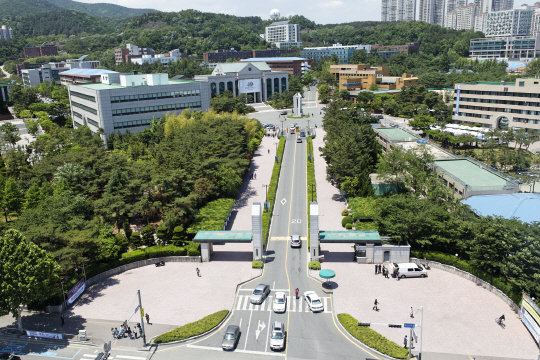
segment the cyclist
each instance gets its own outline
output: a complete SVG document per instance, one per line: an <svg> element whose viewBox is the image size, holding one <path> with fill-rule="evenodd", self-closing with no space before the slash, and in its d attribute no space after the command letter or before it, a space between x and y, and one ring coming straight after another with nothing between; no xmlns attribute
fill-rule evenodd
<svg viewBox="0 0 540 360"><path fill-rule="evenodd" d="M498 319L497 323L500 325L505 321L505 316L504 314Z"/></svg>

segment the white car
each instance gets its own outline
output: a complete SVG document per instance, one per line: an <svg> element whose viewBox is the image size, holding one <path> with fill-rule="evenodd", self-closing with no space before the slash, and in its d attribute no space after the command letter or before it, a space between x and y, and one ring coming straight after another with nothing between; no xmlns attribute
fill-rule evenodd
<svg viewBox="0 0 540 360"><path fill-rule="evenodd" d="M287 299L286 294L283 292L276 292L274 296L273 305L273 311L277 313L281 313L286 311L286 307Z"/></svg>
<svg viewBox="0 0 540 360"><path fill-rule="evenodd" d="M324 307L322 302L318 296L314 291L307 291L304 293L304 297L311 311L314 312L323 311Z"/></svg>

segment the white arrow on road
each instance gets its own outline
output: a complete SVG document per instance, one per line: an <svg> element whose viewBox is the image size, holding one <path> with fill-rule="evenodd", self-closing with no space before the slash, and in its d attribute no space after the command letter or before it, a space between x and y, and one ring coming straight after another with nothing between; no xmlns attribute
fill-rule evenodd
<svg viewBox="0 0 540 360"><path fill-rule="evenodd" d="M285 205L286 201L287 202L285 198L284 197L281 201L281 204L284 205Z"/></svg>
<svg viewBox="0 0 540 360"><path fill-rule="evenodd" d="M263 320L261 324L261 320L259 320L258 325L258 327L256 331L255 330L256 334L256 340L257 340L261 332L266 326Z"/></svg>

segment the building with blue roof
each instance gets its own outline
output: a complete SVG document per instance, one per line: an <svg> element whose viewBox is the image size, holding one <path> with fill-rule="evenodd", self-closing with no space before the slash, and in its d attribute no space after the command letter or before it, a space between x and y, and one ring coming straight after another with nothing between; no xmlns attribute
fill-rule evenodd
<svg viewBox="0 0 540 360"><path fill-rule="evenodd" d="M500 216L507 219L516 218L521 221L528 223L536 221L540 222L540 194L532 193L514 193L512 194L482 195L472 196L462 202L470 206L473 211L478 215L483 216Z"/></svg>
<svg viewBox="0 0 540 360"><path fill-rule="evenodd" d="M288 71L290 75L295 75L302 74L311 69L311 65L312 59L310 59L299 57L261 57L259 58L252 58L240 60L240 62L248 62L252 63L259 62L265 62L269 66L272 71Z"/></svg>
<svg viewBox="0 0 540 360"><path fill-rule="evenodd" d="M67 86L70 84L97 82L101 82L101 75L104 74L117 73L117 72L104 69L92 69L76 68L74 69L67 70L59 73L60 81L61 85Z"/></svg>

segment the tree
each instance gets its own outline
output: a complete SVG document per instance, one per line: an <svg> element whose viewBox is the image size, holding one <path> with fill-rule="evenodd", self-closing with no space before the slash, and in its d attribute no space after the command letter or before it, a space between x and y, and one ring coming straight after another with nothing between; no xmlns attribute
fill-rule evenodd
<svg viewBox="0 0 540 360"><path fill-rule="evenodd" d="M151 246L155 245L154 233L154 229L151 225L147 225L142 229L141 234L143 245L147 246Z"/></svg>
<svg viewBox="0 0 540 360"><path fill-rule="evenodd" d="M36 182L30 186L26 193L26 201L24 205L24 209L32 208L36 207L40 202L41 200L40 193L40 189Z"/></svg>
<svg viewBox="0 0 540 360"><path fill-rule="evenodd" d="M9 178L6 182L5 186L5 190L3 195L3 207L6 212L16 212L18 213L21 209L23 201L23 198L16 181L12 178ZM7 216L6 219L7 222Z"/></svg>
<svg viewBox="0 0 540 360"><path fill-rule="evenodd" d="M216 183L220 189L222 194L226 197L233 197L237 195L238 189L242 182L242 179L234 169L222 166L216 175Z"/></svg>
<svg viewBox="0 0 540 360"><path fill-rule="evenodd" d="M129 238L131 247L134 248L138 248L140 245L141 247L141 238L140 233L136 232L133 232Z"/></svg>
<svg viewBox="0 0 540 360"><path fill-rule="evenodd" d="M57 286L59 267L50 255L33 243L27 241L20 231L9 229L0 239L0 279L2 279L2 286L0 286L0 317L11 313L18 321L19 331L22 331L21 305L26 305L32 302L48 298Z"/></svg>
<svg viewBox="0 0 540 360"><path fill-rule="evenodd" d="M39 131L38 122L30 119L26 121L26 125L29 132L31 134L35 136L38 131Z"/></svg>
<svg viewBox="0 0 540 360"><path fill-rule="evenodd" d="M2 137L4 141L13 145L14 146L21 138L19 135L19 131L17 127L11 123L7 122L9 123L4 123L0 128L0 129L3 133Z"/></svg>
<svg viewBox="0 0 540 360"><path fill-rule="evenodd" d="M318 88L319 96L319 101L323 102L321 103L326 103L329 101L331 88L326 84L320 84Z"/></svg>
<svg viewBox="0 0 540 360"><path fill-rule="evenodd" d="M378 91L379 89L377 85L377 84L374 83L370 85L369 90L372 91Z"/></svg>
<svg viewBox="0 0 540 360"><path fill-rule="evenodd" d="M186 237L184 232L184 228L181 226L176 226L174 229L173 234L172 241L175 246L183 246L186 240Z"/></svg>
<svg viewBox="0 0 540 360"><path fill-rule="evenodd" d="M436 120L432 117L428 115L421 115L417 116L412 120L408 123L414 130L426 132L428 130L430 130L431 126L432 125L436 123Z"/></svg>

